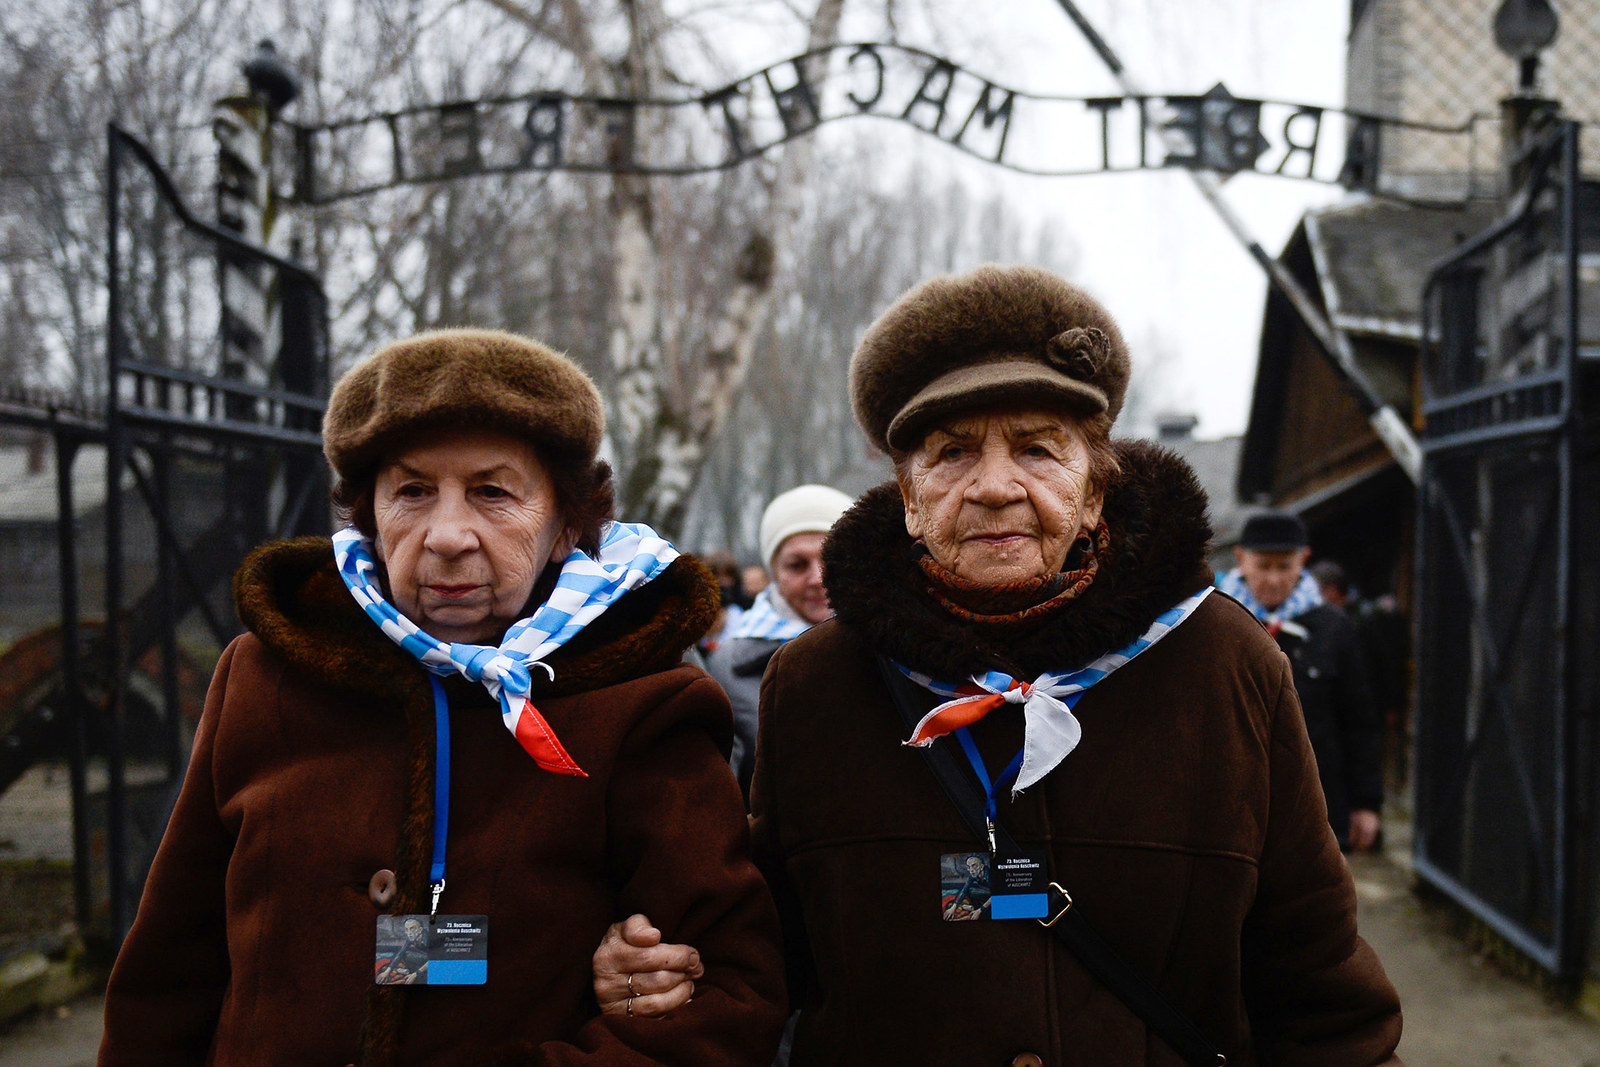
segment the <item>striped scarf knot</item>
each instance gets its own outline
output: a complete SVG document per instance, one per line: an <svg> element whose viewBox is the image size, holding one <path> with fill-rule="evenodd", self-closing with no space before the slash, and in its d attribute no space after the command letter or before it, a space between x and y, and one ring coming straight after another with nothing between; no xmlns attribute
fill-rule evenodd
<svg viewBox="0 0 1600 1067"><path fill-rule="evenodd" d="M951 683L914 671L898 662L894 664L908 679L947 699L922 718L904 745L924 748L940 737L973 724L1006 703L1022 705L1025 724L1024 758L1012 791L1013 798L1048 775L1082 740L1082 726L1072 711L1085 692L1141 654L1188 618L1213 590L1208 586L1161 614L1142 635L1121 649L1104 654L1079 670L1042 674L1029 683L998 671L972 676L968 682Z"/></svg>
<svg viewBox="0 0 1600 1067"><path fill-rule="evenodd" d="M488 688L496 685L506 693L525 697L531 692L532 680L530 665L505 654L500 649L470 644L450 643L450 658L457 671L470 681L483 683ZM533 661L531 665L542 668L553 681L555 671L544 661Z"/></svg>
<svg viewBox="0 0 1600 1067"><path fill-rule="evenodd" d="M503 724L539 766L556 773L586 777L530 699L533 666L555 679L554 669L544 660L627 593L657 577L679 554L676 548L646 525L612 522L603 527L600 549L594 557L575 549L563 563L550 596L532 614L509 627L499 647L437 640L397 610L385 597L378 581L378 566L372 541L353 527L341 530L332 537L338 574L368 617L395 643L415 657L426 670L443 678L458 674L485 687L500 705Z"/></svg>

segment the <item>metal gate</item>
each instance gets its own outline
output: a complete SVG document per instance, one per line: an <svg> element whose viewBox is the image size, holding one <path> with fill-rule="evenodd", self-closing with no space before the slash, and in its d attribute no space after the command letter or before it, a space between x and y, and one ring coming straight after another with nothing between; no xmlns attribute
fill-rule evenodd
<svg viewBox="0 0 1600 1067"><path fill-rule="evenodd" d="M1594 701L1576 683L1582 651L1578 553L1594 554L1579 538L1583 398L1580 355L1580 207L1593 211L1579 179L1579 126L1565 123L1528 151L1518 170L1527 177L1507 216L1436 267L1425 289L1422 387L1424 474L1418 518L1418 677L1415 854L1417 872L1550 972L1570 976L1581 966L1585 909L1579 874L1579 818L1594 753L1577 726Z"/></svg>
<svg viewBox="0 0 1600 1067"><path fill-rule="evenodd" d="M166 173L145 145L113 125L108 129L108 278L104 617L89 643L80 610L71 503L72 440L61 461L62 690L74 722L74 833L80 865L96 852L88 838L95 825L104 826L104 930L115 944L127 929L150 858L186 762L196 703L182 684L186 642L216 652L238 633L225 584L248 549L266 539L327 531L327 472L321 456L320 426L327 386L325 298L317 278L304 267L200 220L186 206ZM221 302L218 277L247 278L263 304L245 318ZM104 811L90 804L82 769L94 754L104 758ZM149 566L134 568L129 534L134 517L154 535ZM80 921L93 888L88 870L79 873ZM158 685L137 693L132 683L139 662ZM272 324L270 330L250 334L245 319ZM231 357L242 349L254 355L248 368Z"/></svg>

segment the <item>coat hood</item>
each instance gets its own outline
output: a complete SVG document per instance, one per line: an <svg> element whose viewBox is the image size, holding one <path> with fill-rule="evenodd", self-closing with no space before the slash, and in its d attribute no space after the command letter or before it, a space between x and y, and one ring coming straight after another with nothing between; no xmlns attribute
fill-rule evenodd
<svg viewBox="0 0 1600 1067"><path fill-rule="evenodd" d="M1103 517L1110 531L1110 551L1089 588L1066 608L1021 631L955 618L928 593L916 559L922 550L906 533L902 497L894 481L868 491L836 525L823 549L825 583L839 623L860 633L869 646L911 668L943 678L1000 669L1021 678L1074 669L1139 637L1160 614L1212 581L1206 561L1211 534L1205 495L1189 466L1174 453L1145 441L1113 442L1123 471L1107 486Z"/></svg>
<svg viewBox="0 0 1600 1067"><path fill-rule="evenodd" d="M349 694L402 698L423 681L416 660L388 639L362 611L336 572L331 542L328 538L309 537L269 543L251 552L235 576L234 594L241 621L264 643L298 669L331 688ZM555 679L535 671L530 697L563 696L648 675L675 666L685 649L708 629L717 612L718 593L714 578L691 556L680 556L652 581L622 597L549 658Z"/></svg>

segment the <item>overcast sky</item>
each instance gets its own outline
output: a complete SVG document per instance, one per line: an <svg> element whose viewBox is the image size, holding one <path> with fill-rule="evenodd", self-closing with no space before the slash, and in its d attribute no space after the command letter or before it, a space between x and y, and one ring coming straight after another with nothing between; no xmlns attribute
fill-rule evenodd
<svg viewBox="0 0 1600 1067"><path fill-rule="evenodd" d="M1190 176L1177 170L1055 178L1023 178L982 164L907 130L907 148L931 171L948 169L981 190L999 190L1038 218L1056 216L1081 246L1076 279L1108 304L1134 347L1136 381L1152 407L1191 411L1200 417L1200 437L1241 433L1248 419L1266 278L1193 187ZM1236 95L1332 106L1342 105L1348 0L1081 0L1080 6L1143 86L1153 94L1203 93L1221 80ZM903 41L920 44L1010 88L1071 95L1121 95L1116 83L1054 0L991 0L948 5L939 24L903 26ZM1247 174L1229 180L1224 193L1271 253L1279 252L1304 210L1339 198L1337 186ZM1331 136L1323 147L1341 147Z"/></svg>

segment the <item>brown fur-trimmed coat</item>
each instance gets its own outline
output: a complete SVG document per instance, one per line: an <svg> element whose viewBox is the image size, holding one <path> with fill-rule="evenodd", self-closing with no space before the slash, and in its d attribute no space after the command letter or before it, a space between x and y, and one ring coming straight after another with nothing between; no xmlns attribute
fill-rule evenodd
<svg viewBox="0 0 1600 1067"><path fill-rule="evenodd" d="M715 585L686 557L610 608L551 659L555 682L536 671L532 698L588 777L559 776L539 769L511 736L483 687L451 679L452 776L447 881L439 912L489 916L489 983L483 987L373 987L376 915L368 880L385 868L399 876L389 914L426 913L433 810L434 711L430 687L421 667L368 621L338 578L326 539L266 545L248 559L235 582L239 610L250 631L225 651L207 700L186 781L108 989L101 1064L359 1064L757 1063L769 1058L785 1014L772 900L748 856L741 796L726 764L731 719L725 698L706 674L678 660L715 611ZM671 940L695 944L708 968L689 1007L664 1020L598 1015L591 991L591 957L609 922L643 911Z"/></svg>
<svg viewBox="0 0 1600 1067"><path fill-rule="evenodd" d="M1104 513L1113 541L1092 585L1063 611L1020 630L959 622L927 594L904 526L901 497L892 483L866 494L835 526L824 549L825 579L837 616L781 647L765 672L752 800L753 847L780 905L798 1021L793 1064L1005 1064L1031 1053L1050 1067L1175 1067L1182 1062L1035 921L941 921L940 854L983 851L916 750L901 745L909 730L892 705L875 657L880 652L938 678L997 668L1025 678L1074 668L1139 636L1160 613L1207 584L1205 498L1182 460L1151 446L1120 443L1121 475L1108 487ZM998 819L1024 847L1046 851L1051 877L1066 886L1081 913L1238 1067L1391 1066L1401 1027L1398 1000L1374 953L1356 934L1354 885L1329 827L1288 663L1266 632L1239 604L1214 593L1180 627L1094 688L1075 706L1083 741L1048 777L1014 801L1002 798ZM1007 705L971 728L993 774L1022 746L1021 715Z"/></svg>

